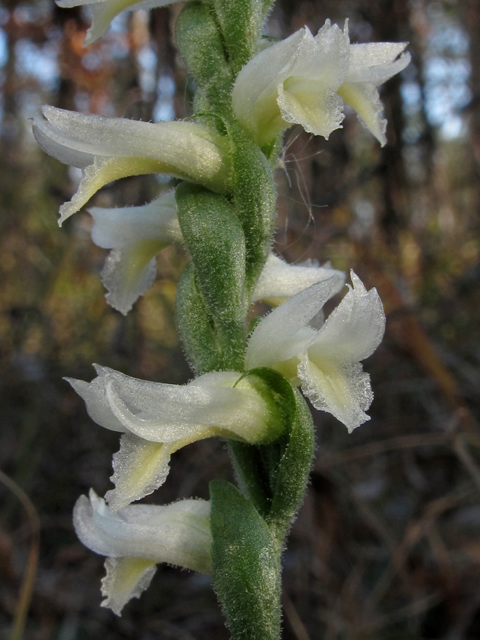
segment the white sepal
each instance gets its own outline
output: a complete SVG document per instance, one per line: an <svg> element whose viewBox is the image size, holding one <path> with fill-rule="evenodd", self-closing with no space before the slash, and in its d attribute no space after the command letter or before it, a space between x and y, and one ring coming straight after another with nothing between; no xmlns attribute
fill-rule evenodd
<svg viewBox="0 0 480 640"><path fill-rule="evenodd" d="M81 496L75 505L73 517L75 530L82 543L96 553L107 556L107 575L103 581L102 592L107 599L102 605L112 608L118 616L122 608L132 597L137 597L148 585L155 571L154 563L165 562L208 574L211 574L211 536L209 523L210 503L203 500L184 500L165 506L143 505L130 505L113 515L106 503L91 490L89 497Z"/></svg>
<svg viewBox="0 0 480 640"><path fill-rule="evenodd" d="M162 173L199 183L218 192L224 192L230 185L231 169L226 139L207 127L193 122L169 122L149 123L120 118L110 118L94 115L85 115L44 105L33 116L33 133L42 149L62 162L83 168L84 176L77 193L69 203L65 203L61 208L60 224L67 218L80 209L96 191L109 182L123 177L148 173Z"/></svg>
<svg viewBox="0 0 480 640"><path fill-rule="evenodd" d="M105 208L93 207L88 210L94 221L92 228L92 239L99 247L112 249L106 260L101 276L103 283L109 292L106 296L107 302L117 310L126 315L136 300L153 284L156 274L156 254L172 242L181 241L182 237L176 211L175 192L171 191L142 206L119 208Z"/></svg>
<svg viewBox="0 0 480 640"><path fill-rule="evenodd" d="M142 9L148 9L170 5L176 0L56 0L56 4L63 8L70 8L76 6L87 5L92 13L92 23L88 31L84 42L84 46L91 44L105 33L108 29L112 20L120 13L127 10L132 11Z"/></svg>
<svg viewBox="0 0 480 640"><path fill-rule="evenodd" d="M344 363L363 360L371 355L379 345L383 337L385 328L385 316L382 303L375 288L368 291L355 273L352 270L350 275L353 285L337 307L333 310L316 336L315 341L308 350L313 354L320 353L325 356Z"/></svg>
<svg viewBox="0 0 480 640"><path fill-rule="evenodd" d="M386 144L387 140L386 136L387 120L383 118L383 107L378 90L372 83L349 83L345 82L339 89L339 93L347 104L348 104L356 111L359 118L362 123L379 141L382 147Z"/></svg>
<svg viewBox="0 0 480 640"><path fill-rule="evenodd" d="M112 250L107 257L101 273L101 280L108 292L105 297L109 304L124 315L128 313L138 298L142 295L153 285L156 275L156 255L165 245L161 243L147 242Z"/></svg>
<svg viewBox="0 0 480 640"><path fill-rule="evenodd" d="M379 141L383 147L386 143L386 130L387 122L382 116L383 108L378 91L376 87L401 71L410 63L411 57L409 53L402 53L408 43L370 43L350 45L350 58L348 74L338 93L357 113L362 122Z"/></svg>
<svg viewBox="0 0 480 640"><path fill-rule="evenodd" d="M311 320L331 296L337 291L331 279L314 285L294 296L274 310L256 326L247 348L246 367L269 366L280 371L294 382L299 382L304 392L316 408L330 412L347 426L349 432L370 418L365 413L373 398L369 376L363 372L360 361L372 354L379 344L384 334L385 318L382 304L375 289L367 291L357 276L352 271L351 275L353 286L338 306L318 329L313 329Z"/></svg>
<svg viewBox="0 0 480 640"><path fill-rule="evenodd" d="M348 73L345 82L368 82L377 86L383 83L401 71L409 64L411 57L409 53L403 53L408 44L407 42L401 42L399 43L377 43L355 44L350 45L350 57Z"/></svg>
<svg viewBox="0 0 480 640"><path fill-rule="evenodd" d="M183 241L177 216L177 211L174 190L171 190L145 205L130 207L106 208L94 207L87 209L93 219L92 232L92 240L97 246L108 249L123 247L133 243L148 240L170 243Z"/></svg>
<svg viewBox="0 0 480 640"><path fill-rule="evenodd" d="M339 291L343 283L343 275L333 275L328 279L313 285L297 294L279 306L261 320L251 335L246 351L245 364L247 370L259 367L268 367L277 362L289 360L305 350L310 343L315 334L310 325L311 320L320 312L325 302Z"/></svg>
<svg viewBox="0 0 480 640"><path fill-rule="evenodd" d="M326 265L321 267L310 261L296 265L289 264L274 254L270 254L263 269L253 294L253 301L262 300L273 306L277 306L313 284L324 281L333 276L338 276L337 284L339 292L345 281L345 274Z"/></svg>

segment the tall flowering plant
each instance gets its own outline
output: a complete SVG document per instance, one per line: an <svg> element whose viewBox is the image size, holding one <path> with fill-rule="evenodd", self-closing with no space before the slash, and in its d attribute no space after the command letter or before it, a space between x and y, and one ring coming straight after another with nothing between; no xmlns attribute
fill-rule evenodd
<svg viewBox="0 0 480 640"><path fill-rule="evenodd" d="M330 412L351 431L366 421L373 396L369 377L360 363L374 351L383 337L385 317L376 289L367 290L353 271L346 296L325 320L322 310L327 301L344 287L346 275L328 266L289 265L272 253L276 197L274 175L284 130L294 124L325 138L342 125L344 105L349 104L383 146L387 138L377 86L409 64L404 43L350 44L348 29L326 22L315 37L306 27L267 48L260 37L272 0L192 0L183 7L176 24L177 46L197 86L192 120L152 123L72 113L44 105L33 117L33 132L41 148L62 162L82 168L83 176L76 195L60 209L60 224L84 206L95 192L110 181L130 175L161 173L180 179L177 187L144 206L118 209L91 208L93 242L111 250L102 273L109 303L124 315L153 282L156 272L155 255L171 242L183 243L191 258L178 284L176 298L178 329L195 377L184 386L138 380L100 365L92 382L69 379L96 424L120 433L120 450L113 456L113 488L102 499L94 493L78 499L73 515L78 538L92 550L107 557L103 585L104 605L119 615L124 605L148 586L158 562L168 562L210 575L234 640L279 640L281 631L281 557L289 529L303 499L315 448L312 419L304 394L317 409ZM162 486L175 451L197 440L216 436L227 440L239 487L212 478L209 501L190 499L164 506L132 504ZM165 0L57 0L60 6L88 5L94 16L87 43L105 33L111 19L121 11L165 5ZM247 321L253 301L263 300L275 309L251 325Z"/></svg>

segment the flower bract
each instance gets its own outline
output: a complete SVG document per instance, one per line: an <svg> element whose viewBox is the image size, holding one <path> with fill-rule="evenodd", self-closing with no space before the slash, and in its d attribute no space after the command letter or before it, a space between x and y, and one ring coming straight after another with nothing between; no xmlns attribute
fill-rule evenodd
<svg viewBox="0 0 480 640"><path fill-rule="evenodd" d="M73 519L76 532L82 543L96 553L107 556L106 565L107 575L102 581L102 594L106 597L101 606L110 608L118 615L129 600L139 596L148 586L155 572L157 563L165 562L210 575L212 569L211 548L212 541L209 524L210 501L191 499L179 501L166 506L146 505L129 505L113 515L105 501L91 490L89 497L81 496L75 505Z"/></svg>

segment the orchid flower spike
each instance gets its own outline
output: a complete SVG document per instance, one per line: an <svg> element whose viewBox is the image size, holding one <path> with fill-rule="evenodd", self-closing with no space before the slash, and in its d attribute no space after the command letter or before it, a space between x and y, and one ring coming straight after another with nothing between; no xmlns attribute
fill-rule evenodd
<svg viewBox="0 0 480 640"><path fill-rule="evenodd" d="M174 189L161 195L149 204L136 207L114 208L105 208L93 207L88 210L94 221L92 228L92 240L97 246L111 250L107 258L101 274L102 281L108 291L106 295L107 302L117 310L126 315L136 300L153 284L156 274L156 254L171 243L183 241L178 220Z"/></svg>
<svg viewBox="0 0 480 640"><path fill-rule="evenodd" d="M143 9L149 9L166 6L173 3L175 0L56 0L56 4L62 8L68 8L87 5L92 14L92 23L86 34L84 46L90 45L107 31L111 22L117 15L126 10L131 11Z"/></svg>
<svg viewBox="0 0 480 640"><path fill-rule="evenodd" d="M114 455L112 480L116 488L106 493L106 498L113 512L151 493L163 484L168 474L170 455L177 450L195 441L214 436L219 436L254 444L261 444L273 441L280 435L283 425L279 411L260 380L253 376L244 377L238 372L212 372L201 376L186 385L163 384L139 380L106 367L94 365L98 375L91 383L73 379L66 379L84 400L90 417L100 426L123 433L119 452Z"/></svg>
<svg viewBox="0 0 480 640"><path fill-rule="evenodd" d="M309 287L313 284L327 280L334 276L338 287L337 294L345 283L345 274L332 268L329 264L320 267L314 261L310 261L296 265L290 265L272 253L268 258L259 278L253 294L253 301L262 301L274 306L278 306L289 298Z"/></svg>
<svg viewBox="0 0 480 640"><path fill-rule="evenodd" d="M165 562L210 575L212 568L211 548L212 542L209 523L210 511L210 501L191 499L179 501L167 506L143 505L130 505L113 515L106 503L91 490L88 498L82 495L76 502L73 515L74 526L78 537L84 545L96 553L106 556L106 576L102 581L103 606L111 609L118 615L129 600L137 597L148 587L155 572L157 563Z"/></svg>
<svg viewBox="0 0 480 640"><path fill-rule="evenodd" d="M275 44L261 52L248 62L238 75L233 89L232 102L234 113L261 146L268 143L284 130L294 124L300 124L307 132L328 138L331 132L341 127L344 101L353 107L369 129L383 145L386 141L385 135L386 121L381 118L382 107L376 87L406 67L410 61L410 54L404 54L399 58L407 43L350 44L347 22L343 31L328 19L315 38L306 26L285 40Z"/></svg>
<svg viewBox="0 0 480 640"><path fill-rule="evenodd" d="M315 284L294 296L274 310L259 323L253 332L247 348L245 363L247 369L259 367L271 367L279 371L295 384L300 384L304 393L316 408L329 412L346 425L349 432L370 419L366 412L373 399L369 376L363 372L360 361L372 354L379 344L384 334L385 316L381 301L375 288L367 291L358 277L351 271L353 287L317 331L310 325L323 306L339 290L339 277L335 275L328 280Z"/></svg>
<svg viewBox="0 0 480 640"><path fill-rule="evenodd" d="M217 192L229 191L231 166L226 139L208 127L197 123L180 121L149 123L120 118L111 118L95 115L85 115L44 105L33 116L33 133L42 150L64 163L82 168L84 175L72 200L60 207L60 225L83 206L102 187L114 180L129 176L152 173L162 173L201 184Z"/></svg>

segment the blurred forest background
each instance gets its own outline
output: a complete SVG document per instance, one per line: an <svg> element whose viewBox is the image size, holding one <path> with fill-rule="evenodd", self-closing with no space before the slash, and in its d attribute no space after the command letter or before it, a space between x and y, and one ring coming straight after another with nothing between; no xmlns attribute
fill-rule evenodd
<svg viewBox="0 0 480 640"><path fill-rule="evenodd" d="M352 116L327 142L292 128L277 173L279 186L277 251L289 261L330 260L336 269L355 269L369 287L377 286L388 316L385 340L364 367L371 373L375 395L370 421L349 436L344 427L325 413L316 412L318 451L307 498L293 528L284 561L284 640L376 640L399 639L472 640L480 638L480 434L478 429L480 368L479 319L480 297L480 3L476 0L278 0L268 26L268 35L281 39L306 24L315 34L327 17L342 24L348 16L352 42L409 41L413 63L383 88L389 143L383 150ZM19 603L26 566L34 564L39 520L41 531L38 569L24 636L26 640L200 640L229 638L208 578L161 565L149 591L127 606L121 619L99 606L103 559L81 546L72 529L71 512L76 499L92 485L101 496L109 487L111 456L118 448L118 434L101 429L87 417L83 402L61 378L65 375L91 380L95 361L137 377L180 384L191 376L175 331L174 289L187 258L180 247L167 248L159 256L159 278L126 319L106 304L99 275L106 253L90 242L91 217L83 211L58 229L57 209L73 192L80 175L38 150L28 120L42 102L83 112L148 120L167 120L191 114L192 88L174 46L174 23L181 6L120 15L107 35L89 48L81 48L89 21L85 11L57 9L52 0L3 0L0 10L0 468L0 560L0 637L8 639ZM191 445L175 454L167 484L150 499L164 504L190 495L207 498L211 478L232 478L223 442L210 440ZM167 181L151 176L126 179L104 189L93 201L99 206L141 205L167 187Z"/></svg>

